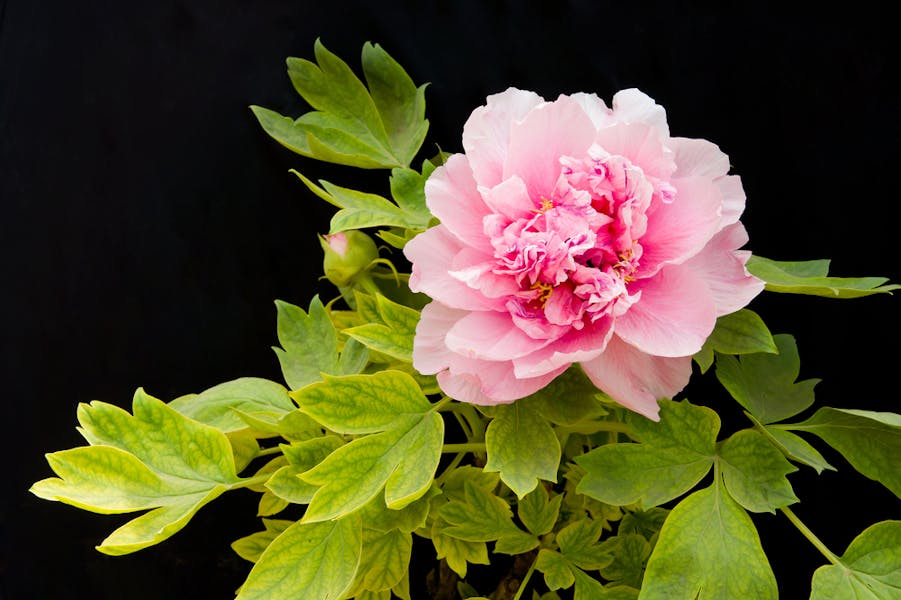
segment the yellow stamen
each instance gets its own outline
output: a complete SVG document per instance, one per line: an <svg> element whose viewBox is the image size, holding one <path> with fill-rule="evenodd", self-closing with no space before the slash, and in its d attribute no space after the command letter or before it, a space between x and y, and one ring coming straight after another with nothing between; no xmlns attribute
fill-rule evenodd
<svg viewBox="0 0 901 600"><path fill-rule="evenodd" d="M531 285L531 289L535 289L539 290L538 297L537 295L536 299L540 304L543 309L547 301L553 293L553 286L548 283L537 282Z"/></svg>
<svg viewBox="0 0 901 600"><path fill-rule="evenodd" d="M541 199L541 204L540 208L532 209L532 212L538 213L542 213L546 212L554 207L553 201L549 200L545 197L541 195L540 201Z"/></svg>

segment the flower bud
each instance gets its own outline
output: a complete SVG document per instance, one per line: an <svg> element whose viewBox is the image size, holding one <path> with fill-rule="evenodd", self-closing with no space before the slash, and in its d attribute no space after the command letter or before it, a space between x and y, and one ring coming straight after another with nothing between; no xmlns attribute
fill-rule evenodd
<svg viewBox="0 0 901 600"><path fill-rule="evenodd" d="M367 271L373 261L378 258L378 250L373 240L366 234L357 230L351 230L319 237L324 253L323 267L325 275L329 281L339 287L346 287L351 285L359 276Z"/></svg>

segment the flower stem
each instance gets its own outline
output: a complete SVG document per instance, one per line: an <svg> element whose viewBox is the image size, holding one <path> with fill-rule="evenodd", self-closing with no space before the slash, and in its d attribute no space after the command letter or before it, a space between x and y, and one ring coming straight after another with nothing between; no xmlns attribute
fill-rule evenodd
<svg viewBox="0 0 901 600"><path fill-rule="evenodd" d="M471 443L447 444L443 444L442 453L454 453L477 452L486 452L486 444L483 442L469 442Z"/></svg>
<svg viewBox="0 0 901 600"><path fill-rule="evenodd" d="M257 454L257 457L267 456L270 455L282 453L282 449L278 446L273 446L275 447L261 449Z"/></svg>
<svg viewBox="0 0 901 600"><path fill-rule="evenodd" d="M513 600L520 600L524 592L533 573L534 573L537 561L537 554L536 559L532 561L532 562L522 581L521 581L516 593L513 598Z"/></svg>
<svg viewBox="0 0 901 600"><path fill-rule="evenodd" d="M228 488L232 490L242 488L249 487L265 483L272 477L272 473L265 473L257 476L241 480L230 485Z"/></svg>
<svg viewBox="0 0 901 600"><path fill-rule="evenodd" d="M592 421L592 422L568 426L556 426L558 432L567 434L572 433L589 435L595 433L603 431L615 433L622 433L628 435L632 434L632 429L625 423L617 421Z"/></svg>
<svg viewBox="0 0 901 600"><path fill-rule="evenodd" d="M784 507L779 509L795 526L831 563L838 566L842 564L839 558L829 550L821 540L787 507Z"/></svg>

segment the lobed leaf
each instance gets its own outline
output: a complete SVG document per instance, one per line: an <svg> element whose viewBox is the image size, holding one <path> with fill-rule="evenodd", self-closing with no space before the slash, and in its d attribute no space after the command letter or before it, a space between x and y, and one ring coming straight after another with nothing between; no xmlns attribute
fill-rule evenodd
<svg viewBox="0 0 901 600"><path fill-rule="evenodd" d="M675 402L664 400L661 404L659 424L631 413L627 418L635 436L641 443L624 443L604 445L574 459L586 472L576 490L604 503L622 506L638 502L644 507L656 506L681 495L698 483L709 470L714 461L716 437L720 426L719 417L709 408L693 405L687 401Z"/></svg>
<svg viewBox="0 0 901 600"><path fill-rule="evenodd" d="M513 522L509 504L505 501L475 484L466 481L465 486L465 500L453 500L439 508L438 515L449 525L441 530L444 534L467 541L478 542L497 541L495 551L511 554L518 554L529 550L537 546L539 542L537 538L519 529Z"/></svg>
<svg viewBox="0 0 901 600"><path fill-rule="evenodd" d="M520 500L517 505L517 512L520 520L533 535L540 536L547 534L552 530L558 519L563 495L555 495L553 499L549 500L548 493L544 486L538 485L535 489Z"/></svg>
<svg viewBox="0 0 901 600"><path fill-rule="evenodd" d="M279 360L285 380L290 388L294 390L302 388L321 379L321 373L336 374L340 373L339 365L337 332L318 296L314 296L309 308L309 312L291 304L277 300L276 305L278 313L277 322L277 335L282 348L274 348Z"/></svg>
<svg viewBox="0 0 901 600"><path fill-rule="evenodd" d="M896 598L901 597L901 521L883 521L869 527L853 540L840 560L839 564L822 566L815 571L812 582L811 600L830 600L838 598L870 598L877 600Z"/></svg>
<svg viewBox="0 0 901 600"><path fill-rule="evenodd" d="M715 481L710 487L696 492L681 501L671 512L664 524L646 568L640 598L644 600L668 600L672 598L754 598L758 600L775 600L778 596L776 581L763 550L756 529L746 512L726 493L720 481Z"/></svg>
<svg viewBox="0 0 901 600"><path fill-rule="evenodd" d="M753 430L743 430L734 434L721 445L718 452L718 459L727 491L738 503L751 512L770 512L775 514L775 509L790 505L799 501L785 475L797 470L784 458L783 454L760 433Z"/></svg>
<svg viewBox="0 0 901 600"><path fill-rule="evenodd" d="M883 484L897 496L901 498L901 472L896 467L897 459L901 454L901 416L894 413L865 411L824 407L802 423L781 425L780 428L812 433L818 436L844 456L853 467L865 476Z"/></svg>
<svg viewBox="0 0 901 600"><path fill-rule="evenodd" d="M772 335L760 317L750 309L741 309L733 313L722 316L717 319L716 326L699 353L694 357L704 372L711 366L714 356L714 352L736 355L762 352L767 353L779 353Z"/></svg>
<svg viewBox="0 0 901 600"><path fill-rule="evenodd" d="M379 317L379 321L368 323L343 330L345 334L371 349L406 362L412 362L413 339L420 316L420 312L392 301L381 295L375 297Z"/></svg>
<svg viewBox="0 0 901 600"><path fill-rule="evenodd" d="M758 353L745 355L740 358L724 355L718 355L716 371L717 378L733 397L761 423L768 424L794 416L809 407L814 401L814 388L820 379L810 379L795 383L800 371L800 360L794 338L786 333L774 337L779 354Z"/></svg>
<svg viewBox="0 0 901 600"><path fill-rule="evenodd" d="M802 438L790 432L771 425L763 427L766 436L790 459L814 468L819 475L824 469L835 470L816 449Z"/></svg>
<svg viewBox="0 0 901 600"><path fill-rule="evenodd" d="M888 278L878 277L844 278L827 276L829 260L819 260L803 262L791 262L775 261L758 256L753 256L746 262L746 267L750 273L765 281L767 290L776 292L813 295L831 298L856 298L881 293L888 293L901 287L897 284L886 284Z"/></svg>
<svg viewBox="0 0 901 600"><path fill-rule="evenodd" d="M287 528L265 549L238 593L237 600L269 600L273 598L308 598L315 599L340 598L351 586L360 561L362 549L362 529L359 517L352 515L338 520L314 523L298 522Z"/></svg>
<svg viewBox="0 0 901 600"><path fill-rule="evenodd" d="M248 425L236 411L242 411L247 413L262 412L273 415L279 414L283 415L296 409L283 385L265 379L246 377L217 385L201 393L180 397L170 402L169 406L187 417L212 426L224 432L232 432L248 429Z"/></svg>
<svg viewBox="0 0 901 600"><path fill-rule="evenodd" d="M561 453L559 441L552 427L535 409L521 403L517 402L512 404L498 406L496 414L487 427L485 437L488 459L483 470L490 472L499 472L502 480L521 498L533 490L539 483L539 479L556 482Z"/></svg>
<svg viewBox="0 0 901 600"><path fill-rule="evenodd" d="M294 523L293 521L277 519L264 519L262 521L265 528L264 530L238 539L231 544L232 549L242 558L253 563L257 562L265 549L271 544L273 540Z"/></svg>

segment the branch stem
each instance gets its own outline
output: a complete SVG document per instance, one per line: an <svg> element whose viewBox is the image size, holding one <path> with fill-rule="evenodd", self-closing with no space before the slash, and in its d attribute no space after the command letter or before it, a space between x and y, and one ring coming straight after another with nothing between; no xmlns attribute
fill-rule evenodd
<svg viewBox="0 0 901 600"><path fill-rule="evenodd" d="M787 507L784 507L779 509L795 526L820 552L825 557L833 564L839 566L842 564L839 558L829 550L821 540Z"/></svg>

